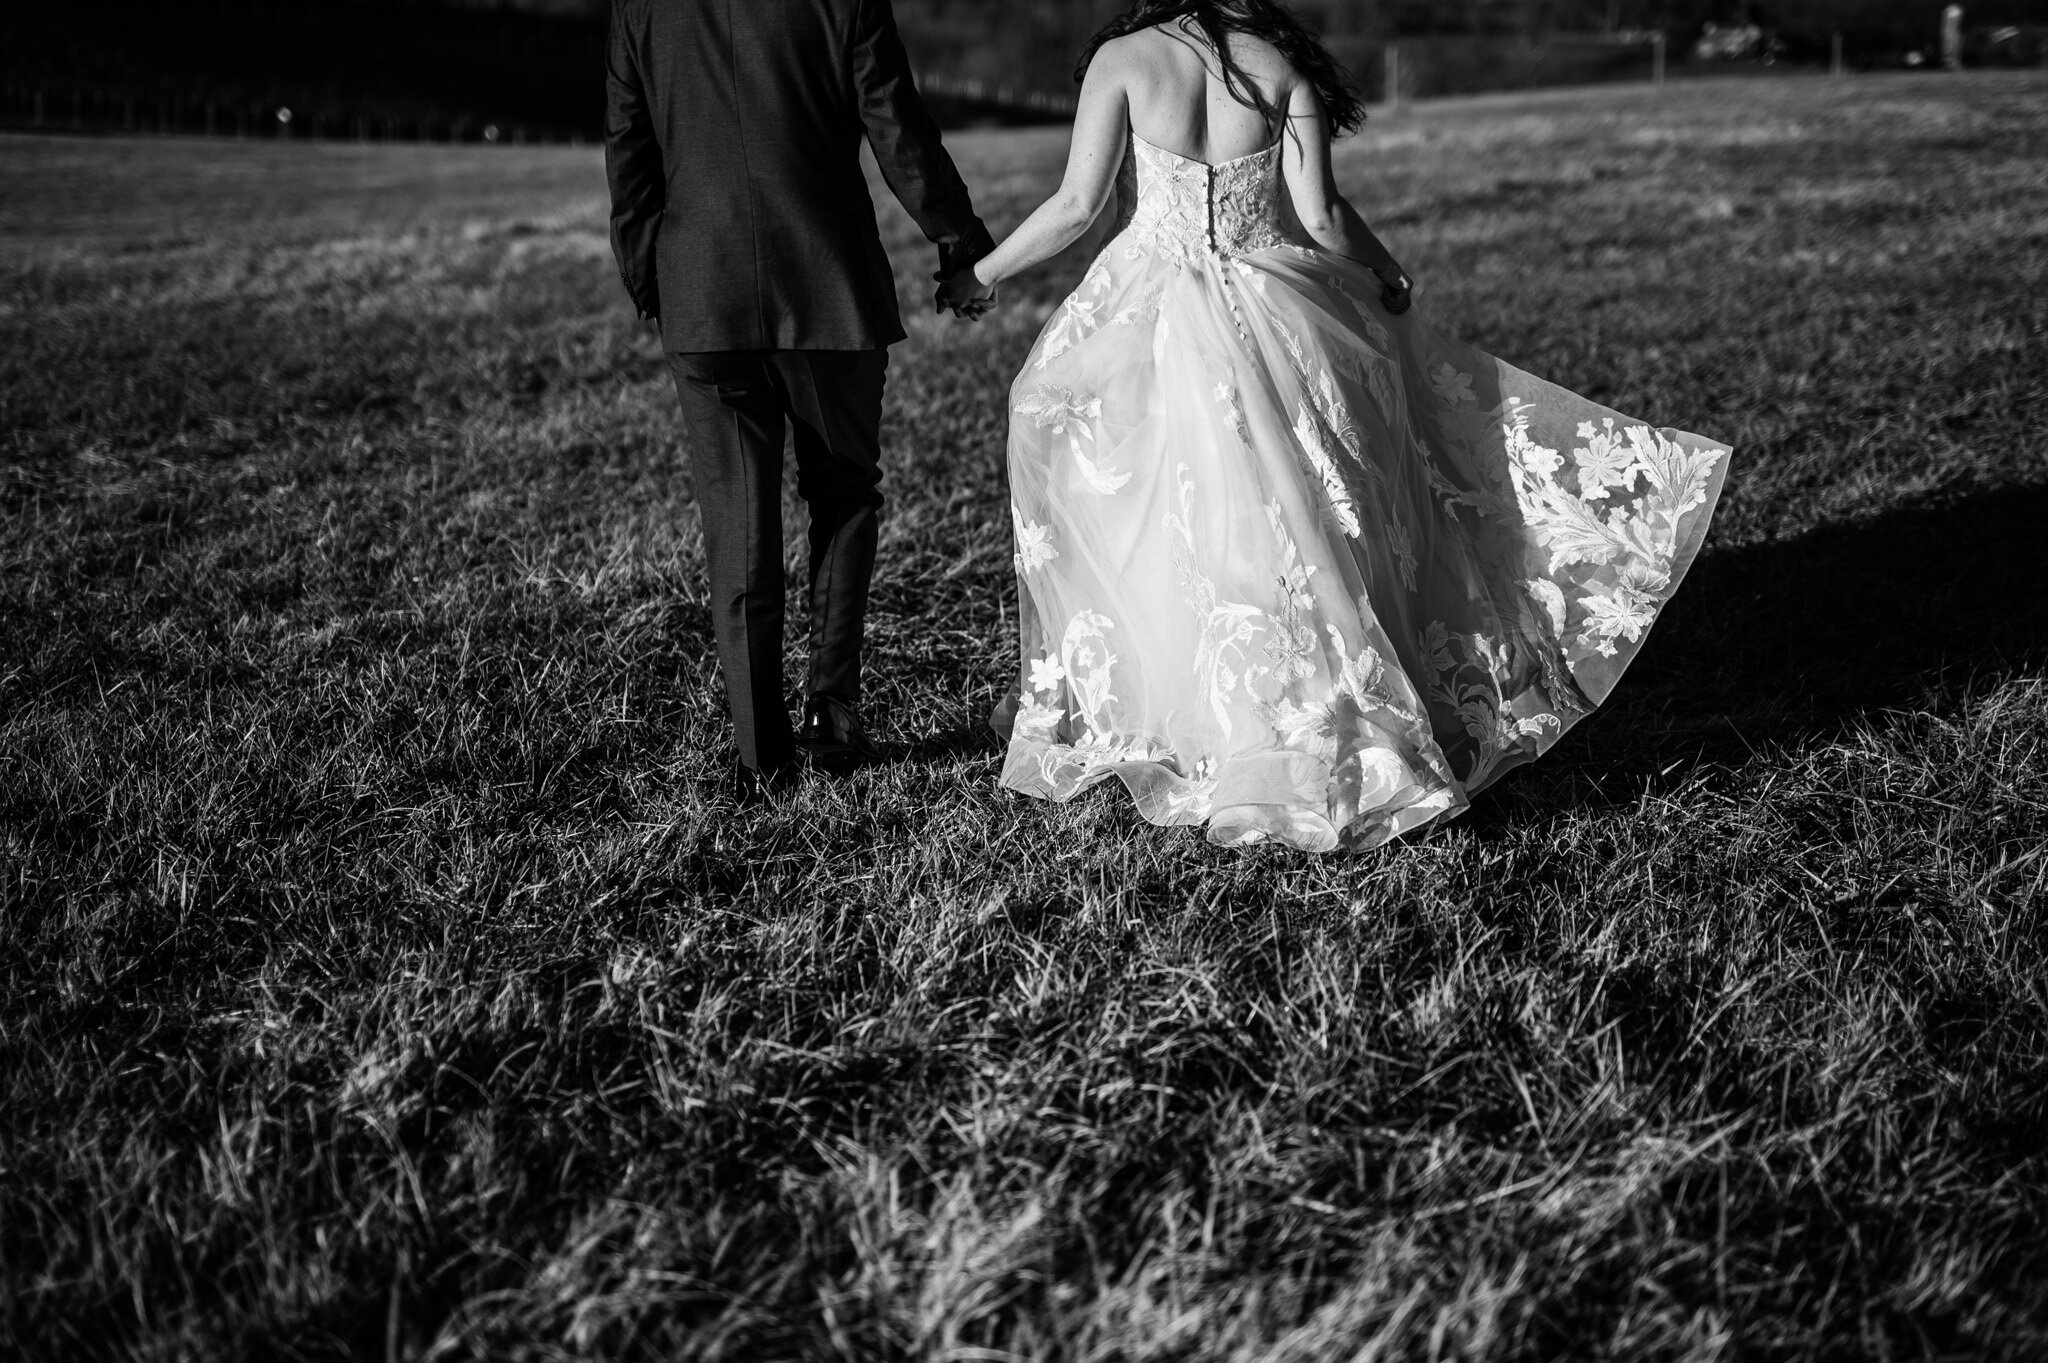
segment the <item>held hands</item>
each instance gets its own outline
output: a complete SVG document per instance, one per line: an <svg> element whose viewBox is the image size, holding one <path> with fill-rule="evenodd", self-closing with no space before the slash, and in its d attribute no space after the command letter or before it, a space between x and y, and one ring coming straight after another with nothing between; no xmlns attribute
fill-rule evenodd
<svg viewBox="0 0 2048 1363"><path fill-rule="evenodd" d="M982 283L971 266L965 266L934 276L941 281L935 296L935 312L950 309L955 316L977 321L995 306L996 287Z"/></svg>

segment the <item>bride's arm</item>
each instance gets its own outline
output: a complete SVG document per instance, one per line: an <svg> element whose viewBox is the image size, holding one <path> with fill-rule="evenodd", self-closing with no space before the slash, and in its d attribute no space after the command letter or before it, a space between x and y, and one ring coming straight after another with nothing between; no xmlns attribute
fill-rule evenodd
<svg viewBox="0 0 2048 1363"><path fill-rule="evenodd" d="M1324 250L1356 261L1377 274L1386 288L1385 303L1392 312L1406 311L1411 284L1405 271L1337 187L1331 157L1331 141L1327 116L1311 84L1300 80L1290 95L1282 171L1297 218L1314 242Z"/></svg>
<svg viewBox="0 0 2048 1363"><path fill-rule="evenodd" d="M1081 88L1066 170L1060 187L989 254L972 266L973 278L986 289L1052 257L1079 239L1101 211L1112 190L1126 144L1128 108L1123 58L1114 42L1098 51Z"/></svg>

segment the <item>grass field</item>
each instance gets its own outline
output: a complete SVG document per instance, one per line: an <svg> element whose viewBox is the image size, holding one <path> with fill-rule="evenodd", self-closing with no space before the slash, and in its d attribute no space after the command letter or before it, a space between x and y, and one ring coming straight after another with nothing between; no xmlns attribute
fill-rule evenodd
<svg viewBox="0 0 2048 1363"><path fill-rule="evenodd" d="M1611 705L1449 827L1354 860L1225 851L1142 823L1110 789L1057 808L1000 794L986 715L1015 651L1002 449L1007 381L1080 258L1050 265L977 329L914 312L885 413L890 506L871 628L869 706L896 760L764 811L736 810L718 782L728 751L672 391L655 347L627 315L606 250L595 152L5 139L0 152L0 1355L19 1358L1334 1359L2043 1358L2048 1345L2048 165L2048 77L1682 84L1422 105L1344 146L1340 170L1447 330L1622 410L1730 439L1737 461L1709 548ZM959 136L956 153L995 225L1014 224L1058 171L1055 132ZM884 219L912 303L930 261L893 206Z"/></svg>

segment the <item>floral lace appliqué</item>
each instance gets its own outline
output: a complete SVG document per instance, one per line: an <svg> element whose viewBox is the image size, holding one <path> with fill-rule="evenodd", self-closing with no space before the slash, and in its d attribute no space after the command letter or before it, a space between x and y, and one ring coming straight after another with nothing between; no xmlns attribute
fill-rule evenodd
<svg viewBox="0 0 2048 1363"><path fill-rule="evenodd" d="M1051 543L1051 527L1026 520L1014 504L1012 508L1015 544L1014 564L1019 576L1028 575L1058 558L1058 551Z"/></svg>
<svg viewBox="0 0 2048 1363"><path fill-rule="evenodd" d="M1099 465L1088 451L1095 441L1095 424L1102 417L1101 397L1077 398L1067 387L1054 384L1041 384L1016 405L1015 414L1030 417L1038 427L1066 437L1083 480L1092 490L1105 495L1113 495L1130 481L1131 474Z"/></svg>
<svg viewBox="0 0 2048 1363"><path fill-rule="evenodd" d="M1178 576L1183 600L1201 625L1192 665L1221 732L1228 737L1233 729L1229 702L1241 684L1248 694L1268 669L1248 661L1247 648L1267 622L1265 613L1253 605L1220 599L1213 580L1202 571L1194 537L1194 486L1185 464L1177 467L1178 509L1163 517L1163 527L1169 537L1169 553Z"/></svg>

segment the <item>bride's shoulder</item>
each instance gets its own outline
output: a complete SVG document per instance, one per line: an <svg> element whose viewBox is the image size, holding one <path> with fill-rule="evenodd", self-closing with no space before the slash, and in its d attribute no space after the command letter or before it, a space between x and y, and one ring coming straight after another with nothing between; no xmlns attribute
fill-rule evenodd
<svg viewBox="0 0 2048 1363"><path fill-rule="evenodd" d="M1156 27L1138 30L1107 40L1096 52L1095 61L1105 60L1122 67L1156 58L1161 35Z"/></svg>
<svg viewBox="0 0 2048 1363"><path fill-rule="evenodd" d="M1274 43L1259 35L1233 32L1228 38L1232 57L1249 73L1262 78L1277 81L1287 80L1297 73L1287 57Z"/></svg>
<svg viewBox="0 0 2048 1363"><path fill-rule="evenodd" d="M1144 87L1152 84L1161 71L1161 56L1152 42L1153 30L1141 30L1106 41L1090 59L1087 76L1089 84L1100 84L1106 81L1120 88Z"/></svg>

